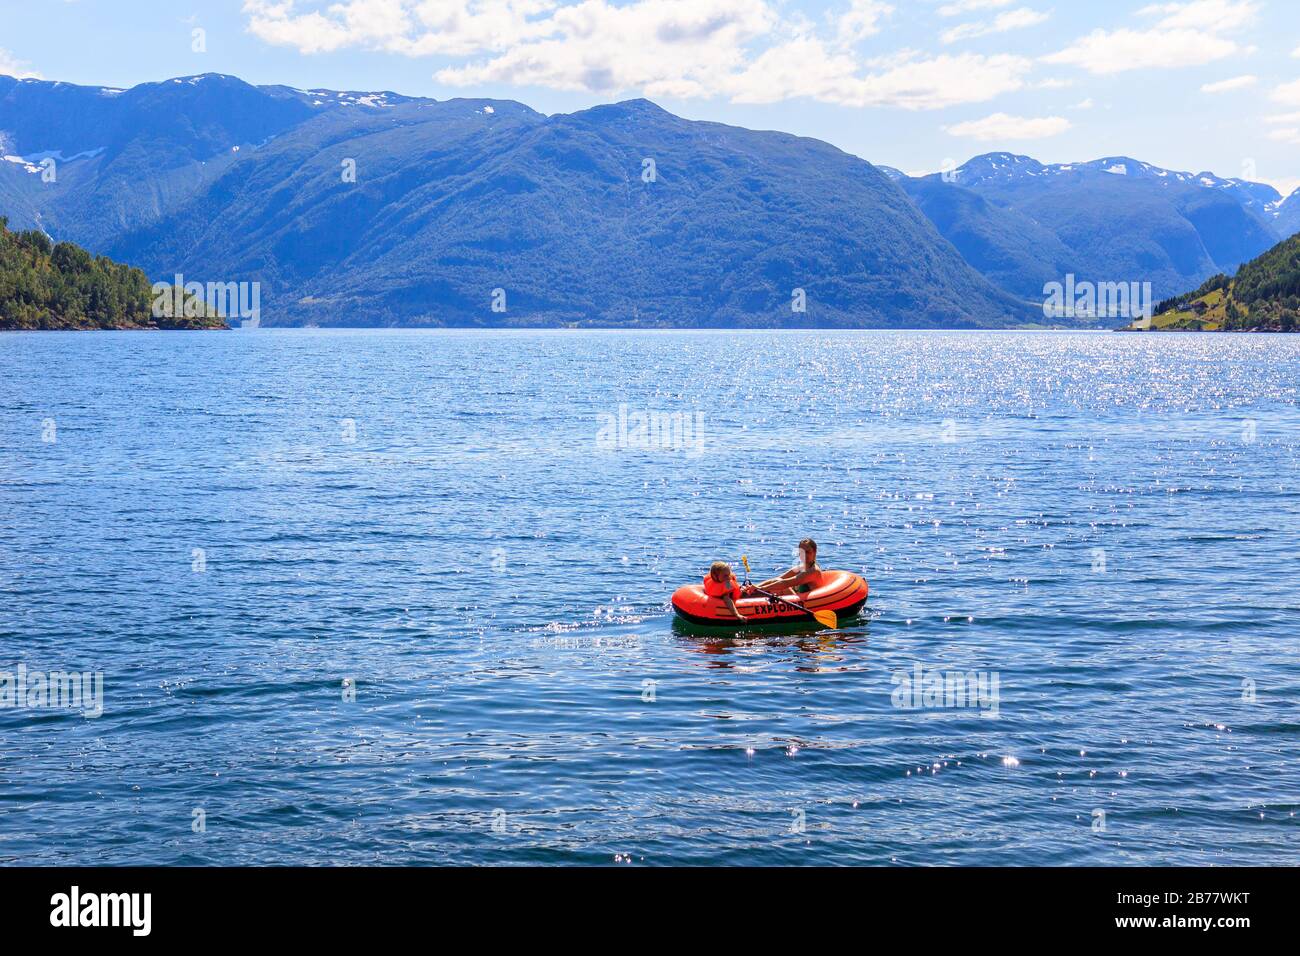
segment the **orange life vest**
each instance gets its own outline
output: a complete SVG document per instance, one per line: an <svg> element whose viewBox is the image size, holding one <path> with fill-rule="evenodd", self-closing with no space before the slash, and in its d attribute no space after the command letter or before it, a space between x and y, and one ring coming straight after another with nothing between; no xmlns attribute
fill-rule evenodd
<svg viewBox="0 0 1300 956"><path fill-rule="evenodd" d="M734 583L734 577L731 584L714 580L712 576L706 574L703 583L705 593L710 597L719 598L728 593L732 595L733 599L739 599L741 595L741 590L738 584Z"/></svg>

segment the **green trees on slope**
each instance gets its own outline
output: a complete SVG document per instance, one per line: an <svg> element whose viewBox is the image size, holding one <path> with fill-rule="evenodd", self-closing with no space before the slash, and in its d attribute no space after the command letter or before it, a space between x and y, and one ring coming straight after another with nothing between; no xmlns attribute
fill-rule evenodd
<svg viewBox="0 0 1300 956"><path fill-rule="evenodd" d="M1232 322L1224 328L1254 328L1291 332L1300 328L1300 234L1285 240L1262 255L1241 267L1232 284L1232 297L1241 307L1237 316L1230 316Z"/></svg>
<svg viewBox="0 0 1300 956"><path fill-rule="evenodd" d="M1285 240L1241 267L1233 279L1220 275L1211 278L1193 292L1161 302L1154 311L1157 317L1170 313L1196 311L1203 317L1220 323L1209 327L1230 331L1271 331L1292 332L1300 330L1300 234ZM1180 320L1175 327L1197 327ZM1155 327L1163 327L1158 320Z"/></svg>
<svg viewBox="0 0 1300 956"><path fill-rule="evenodd" d="M7 219L0 217L0 329L222 328L226 323L215 315L192 318L154 317L151 310L154 296L145 273L102 256L96 257L73 243L55 243L41 231L11 232L7 227Z"/></svg>

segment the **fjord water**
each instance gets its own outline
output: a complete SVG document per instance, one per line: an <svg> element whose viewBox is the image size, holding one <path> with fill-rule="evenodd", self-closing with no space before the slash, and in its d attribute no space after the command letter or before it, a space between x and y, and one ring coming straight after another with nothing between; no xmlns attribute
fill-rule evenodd
<svg viewBox="0 0 1300 956"><path fill-rule="evenodd" d="M310 863L1187 864L1300 862L1300 662L1297 569L1300 337L1196 334L262 331L222 333L7 334L0 336L0 671L103 671L103 716L31 706L0 709L0 862L100 864ZM760 574L788 565L794 541L816 537L823 566L859 570L872 584L867 618L838 632L722 638L675 629L666 597L716 560L748 556ZM997 707L897 706L896 679L917 667L997 677ZM682 448L610 447L597 433L621 407L702 416L702 443Z"/></svg>

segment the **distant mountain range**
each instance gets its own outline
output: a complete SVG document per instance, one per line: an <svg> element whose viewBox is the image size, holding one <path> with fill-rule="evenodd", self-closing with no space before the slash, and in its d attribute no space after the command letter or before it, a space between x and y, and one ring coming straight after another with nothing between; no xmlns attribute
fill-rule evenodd
<svg viewBox="0 0 1300 956"><path fill-rule="evenodd" d="M5 143L0 199L15 225L34 225L144 269L154 278L261 283L262 324L314 322L321 325L964 326L1001 325L1020 320L1029 310L970 268L890 179L869 164L816 140L683 120L641 100L549 118L515 102L461 99L439 102L395 96L252 87L230 76L205 75L117 91L34 81L0 80L0 127ZM60 154L56 183L42 182L40 158Z"/></svg>
<svg viewBox="0 0 1300 956"><path fill-rule="evenodd" d="M456 99L442 102L390 93L256 87L230 76L207 74L120 90L0 76L0 210L14 228L35 228L143 269L154 279L260 283L262 324L976 327L1042 323L1043 286L1069 273L1096 280L1152 281L1156 297L1169 296L1252 258L1300 225L1300 196L1285 200L1266 185L1162 171L1126 158L1055 167L1005 153L976 157L951 176L906 177L812 139L684 120L640 99L550 118L511 101Z"/></svg>
<svg viewBox="0 0 1300 956"><path fill-rule="evenodd" d="M1110 157L1083 163L1045 165L1025 156L996 152L976 157L947 175L908 177L895 170L888 171L969 263L1001 288L1023 297L1038 297L1044 284L1069 273L1094 281L1150 281L1156 298L1173 295L1217 273L1229 272L1300 229L1300 190L1285 200L1271 185L1167 170L1125 157Z"/></svg>

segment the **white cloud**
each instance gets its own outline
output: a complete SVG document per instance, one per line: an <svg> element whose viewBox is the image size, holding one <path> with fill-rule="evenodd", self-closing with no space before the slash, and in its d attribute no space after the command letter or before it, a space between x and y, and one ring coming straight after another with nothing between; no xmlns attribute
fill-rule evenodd
<svg viewBox="0 0 1300 956"><path fill-rule="evenodd" d="M1165 3L1142 8L1139 15L1160 18L1150 29L1095 30L1064 49L1043 58L1044 62L1075 65L1095 74L1113 74L1140 68L1171 68L1201 65L1249 51L1225 35L1254 22L1259 4L1253 0L1192 0L1184 3Z"/></svg>
<svg viewBox="0 0 1300 956"><path fill-rule="evenodd" d="M815 40L800 40L765 51L742 73L730 79L725 86L735 102L764 103L800 96L848 106L890 106L915 110L938 109L955 105L983 102L1024 86L1023 75L1033 67L1028 58L1006 55L987 56L973 55L924 57L908 51L876 65L876 71L863 72L851 57L831 55Z"/></svg>
<svg viewBox="0 0 1300 956"><path fill-rule="evenodd" d="M735 102L762 103L798 98L848 105L930 109L981 102L1023 87L1033 64L1027 57L1007 55L928 55L902 49L881 60L864 61L853 52L854 44L878 32L894 7L880 0L843 0L823 22L824 30L799 13L783 18L784 0L422 0L244 0L249 31L263 40L313 54L350 48L458 58L435 73L435 79L448 86L519 85L614 95L634 91L658 97L725 97Z"/></svg>
<svg viewBox="0 0 1300 956"><path fill-rule="evenodd" d="M945 131L954 136L973 138L980 141L1033 140L1055 136L1068 130L1073 126L1068 119L1056 116L1033 118L1014 116L1003 113L997 113L984 118L944 127Z"/></svg>
<svg viewBox="0 0 1300 956"><path fill-rule="evenodd" d="M18 79L29 78L39 79L42 75L27 68L28 64L16 58L6 49L0 47L0 75L7 75Z"/></svg>
<svg viewBox="0 0 1300 956"><path fill-rule="evenodd" d="M1170 29L1183 28L1222 32L1238 29L1253 23L1260 4L1254 0L1192 0L1192 2L1172 2L1148 6L1137 12L1142 16L1163 16L1156 27Z"/></svg>
<svg viewBox="0 0 1300 956"><path fill-rule="evenodd" d="M738 54L703 57L686 50L673 55L648 47L643 31L632 29L624 35L608 28L584 43L565 40L522 45L486 62L439 71L435 78L449 85L470 86L492 83L612 92L641 88L648 94L685 97L723 95L738 103L762 104L802 97L849 106L889 106L918 110L984 101L1020 88L1032 62L1023 57L962 55L925 58L905 53L867 70L848 52L834 50L815 37L799 37L771 47L746 64Z"/></svg>
<svg viewBox="0 0 1300 956"><path fill-rule="evenodd" d="M1265 122L1271 125L1300 124L1300 112L1293 112L1286 114L1278 114L1265 117Z"/></svg>
<svg viewBox="0 0 1300 956"><path fill-rule="evenodd" d="M1235 77L1201 85L1201 92L1213 94L1233 91L1251 87L1259 81L1255 75L1243 75Z"/></svg>
<svg viewBox="0 0 1300 956"><path fill-rule="evenodd" d="M269 43L296 47L301 53L308 54L333 51L352 42L345 27L315 12L297 15L292 14L292 3L274 3L249 0L242 9L250 15L248 30L259 38Z"/></svg>
<svg viewBox="0 0 1300 956"><path fill-rule="evenodd" d="M843 44L853 44L880 31L879 21L893 13L893 6L878 0L851 0L849 9L836 17L837 34L838 40Z"/></svg>
<svg viewBox="0 0 1300 956"><path fill-rule="evenodd" d="M1281 128L1268 132L1268 138L1272 140L1281 142L1292 145L1300 145L1300 128L1290 127L1292 128Z"/></svg>
<svg viewBox="0 0 1300 956"><path fill-rule="evenodd" d="M944 32L940 38L943 43L949 44L963 40L1025 28L1045 22L1050 14L1023 7L1000 14L990 22L978 21L961 24Z"/></svg>
<svg viewBox="0 0 1300 956"><path fill-rule="evenodd" d="M1189 30L1165 31L1135 31L1126 29L1112 32L1097 30L1067 48L1043 58L1046 63L1075 65L1098 75L1112 74L1140 68L1172 68L1207 63L1230 56L1239 51L1238 45L1230 40Z"/></svg>
<svg viewBox="0 0 1300 956"><path fill-rule="evenodd" d="M952 17L974 12L993 9L999 9L1010 5L1014 0L956 0L939 8L938 13L945 17Z"/></svg>
<svg viewBox="0 0 1300 956"><path fill-rule="evenodd" d="M551 29L544 37L514 42L497 54L461 66L444 68L435 74L436 80L451 86L473 86L489 83L542 86L557 89L610 93L637 89L651 96L691 97L717 95L747 66L749 43L772 32L777 17L763 0L640 0L625 6L615 6L602 0L588 0L577 5L557 8L548 18Z"/></svg>
<svg viewBox="0 0 1300 956"><path fill-rule="evenodd" d="M1071 109L1078 110L1088 110L1093 108L1094 104L1094 100L1091 98L1085 98L1071 107Z"/></svg>
<svg viewBox="0 0 1300 956"><path fill-rule="evenodd" d="M314 8L300 11L298 0L245 0L243 7L251 33L269 43L294 47L304 54L330 52L349 47L389 51L415 56L435 54L458 56L505 49L518 42L543 36L555 31L550 17L559 5L555 0L341 0L328 4L309 3Z"/></svg>
<svg viewBox="0 0 1300 956"><path fill-rule="evenodd" d="M1300 79L1278 86L1271 92L1271 99L1285 106L1300 106Z"/></svg>

